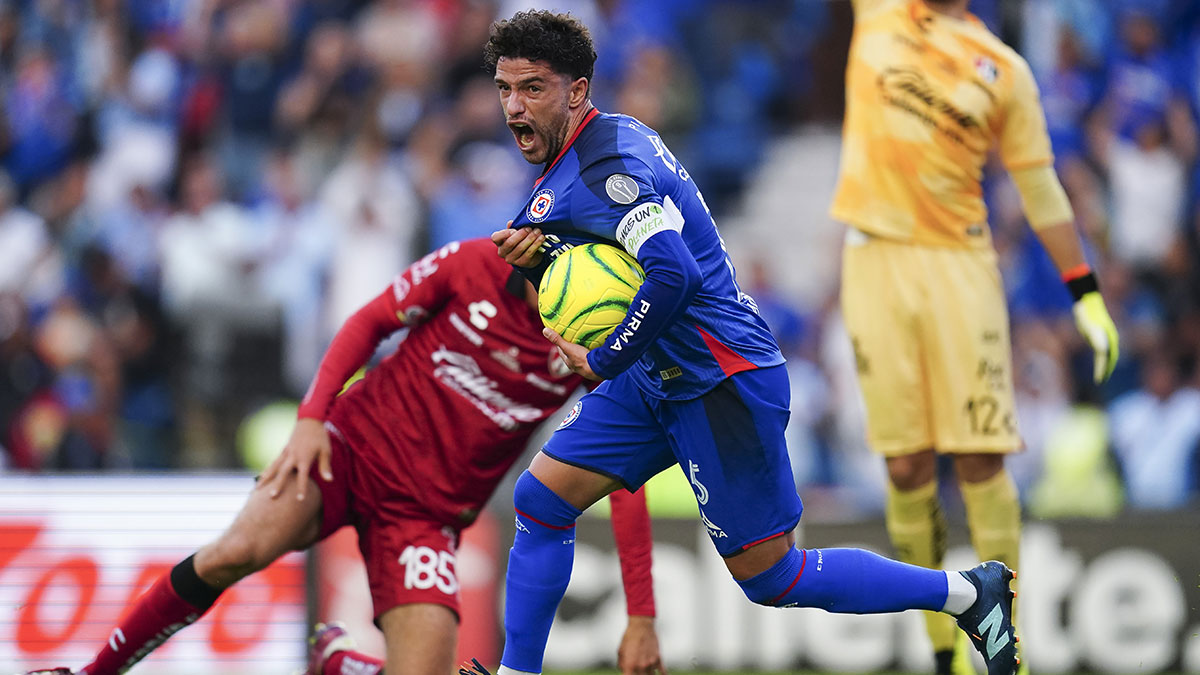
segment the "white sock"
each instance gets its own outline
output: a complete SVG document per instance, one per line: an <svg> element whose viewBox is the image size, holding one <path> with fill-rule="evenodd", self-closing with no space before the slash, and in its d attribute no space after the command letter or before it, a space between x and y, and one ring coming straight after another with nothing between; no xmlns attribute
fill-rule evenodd
<svg viewBox="0 0 1200 675"><path fill-rule="evenodd" d="M520 671L509 668L503 665L499 665L496 675L540 675L540 673L527 673L524 671Z"/></svg>
<svg viewBox="0 0 1200 675"><path fill-rule="evenodd" d="M947 571L948 596L942 611L957 616L968 610L977 601L977 591L975 587L967 578L957 571Z"/></svg>

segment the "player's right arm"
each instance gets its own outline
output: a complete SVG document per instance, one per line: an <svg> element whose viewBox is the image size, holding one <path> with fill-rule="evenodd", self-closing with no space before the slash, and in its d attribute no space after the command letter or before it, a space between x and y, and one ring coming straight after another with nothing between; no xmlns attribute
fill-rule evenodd
<svg viewBox="0 0 1200 675"><path fill-rule="evenodd" d="M1099 290L1096 278L1086 261L1080 239L1074 225L1074 215L1066 193L1054 170L1045 120L1035 81L1024 61L1016 61L1013 70L1014 77L1013 88L1005 114L999 143L1001 156L1019 192L1027 218L1034 232L1056 266L1074 301L1073 313L1079 330L1094 352L1094 382L1099 383L1111 376L1119 354L1119 337Z"/></svg>
<svg viewBox="0 0 1200 675"><path fill-rule="evenodd" d="M324 424L332 403L353 374L366 365L381 341L399 329L424 322L444 306L451 293L450 276L457 260L446 260L460 249L459 242L454 242L414 262L381 293L345 321L334 337L300 406L297 423L285 447L260 478L259 487L270 490L270 497L277 497L286 481L295 475L299 480L297 499L304 499L308 482L304 479L315 461L324 480L332 480L330 442Z"/></svg>

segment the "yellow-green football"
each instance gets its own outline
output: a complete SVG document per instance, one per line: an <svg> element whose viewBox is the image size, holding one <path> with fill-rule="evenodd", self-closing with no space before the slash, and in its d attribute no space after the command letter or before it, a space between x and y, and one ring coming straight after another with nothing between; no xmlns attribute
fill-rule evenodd
<svg viewBox="0 0 1200 675"><path fill-rule="evenodd" d="M544 324L553 329L569 341L593 349L602 345L607 337L624 320L631 302L644 279L644 272L636 260L622 249L606 244L591 243L573 247L559 255L546 270L539 286L538 307Z"/></svg>

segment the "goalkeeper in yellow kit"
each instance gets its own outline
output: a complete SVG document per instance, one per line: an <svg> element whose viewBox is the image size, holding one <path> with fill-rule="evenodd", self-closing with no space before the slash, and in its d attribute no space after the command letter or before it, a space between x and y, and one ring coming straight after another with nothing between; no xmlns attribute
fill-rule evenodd
<svg viewBox="0 0 1200 675"><path fill-rule="evenodd" d="M981 177L989 152L996 150L1018 188L1028 220L1073 293L1076 324L1095 352L1094 378L1098 382L1110 376L1118 355L1118 337L1076 235L1071 207L1051 164L1053 160L1037 89L1027 63L967 12L968 0L853 0L856 17L847 70L847 104L839 182L831 211L834 218L848 226L843 262L842 309L855 352L859 380L866 404L868 443L886 458L889 480L887 520L889 534L902 561L938 568L945 550L945 519L937 495L936 454L952 455L974 547L981 560L997 559L1019 570L1020 505L1003 457L1021 447L1015 418L1008 316L982 195ZM956 630L950 618L929 613L927 622L939 673L958 673L971 668L963 649L955 659Z"/></svg>

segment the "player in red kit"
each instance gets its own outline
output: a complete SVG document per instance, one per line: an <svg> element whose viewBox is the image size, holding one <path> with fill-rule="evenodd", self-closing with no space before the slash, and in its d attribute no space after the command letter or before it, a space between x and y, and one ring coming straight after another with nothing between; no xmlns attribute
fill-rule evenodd
<svg viewBox="0 0 1200 675"><path fill-rule="evenodd" d="M376 620L387 640L387 673L452 673L457 635L458 586L454 565L459 532L471 523L539 425L561 407L582 381L565 367L554 347L544 340L533 287L497 256L490 239L448 244L411 265L386 290L348 319L335 336L301 405L298 420L286 447L261 477L235 522L217 539L177 565L129 607L96 658L75 675L115 675L123 673L176 632L200 618L226 588L290 551L306 549L346 524L355 526L367 569ZM652 619L649 518L643 495L624 493L611 502L630 620L617 657L623 673L646 673L663 669ZM310 675L382 673L386 664L348 649L342 634L318 635L308 667ZM340 395L344 383L369 360L381 339L406 326L410 331L397 350ZM67 668L33 672L71 674Z"/></svg>

